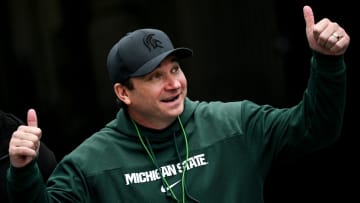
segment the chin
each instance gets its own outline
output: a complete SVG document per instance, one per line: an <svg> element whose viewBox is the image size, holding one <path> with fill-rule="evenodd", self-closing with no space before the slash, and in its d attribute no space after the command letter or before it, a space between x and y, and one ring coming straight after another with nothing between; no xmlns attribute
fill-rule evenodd
<svg viewBox="0 0 360 203"><path fill-rule="evenodd" d="M179 108L173 111L171 111L171 114L175 116L178 116L183 113L184 109L182 106L181 108Z"/></svg>
<svg viewBox="0 0 360 203"><path fill-rule="evenodd" d="M168 111L169 115L176 117L183 113L184 109L184 105L183 104L179 106L175 109L171 109L173 110Z"/></svg>

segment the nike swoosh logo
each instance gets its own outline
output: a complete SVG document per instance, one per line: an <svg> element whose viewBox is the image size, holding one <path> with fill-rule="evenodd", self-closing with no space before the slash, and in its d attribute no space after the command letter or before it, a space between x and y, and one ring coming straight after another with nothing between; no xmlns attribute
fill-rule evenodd
<svg viewBox="0 0 360 203"><path fill-rule="evenodd" d="M176 185L182 181L180 180L179 180L175 182L165 189L163 185L161 187L161 192L164 193L172 188Z"/></svg>

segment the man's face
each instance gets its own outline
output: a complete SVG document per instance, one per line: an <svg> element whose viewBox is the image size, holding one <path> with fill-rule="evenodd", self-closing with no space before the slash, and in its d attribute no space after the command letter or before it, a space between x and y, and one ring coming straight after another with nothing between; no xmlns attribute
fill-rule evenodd
<svg viewBox="0 0 360 203"><path fill-rule="evenodd" d="M148 122L152 123L157 122L165 123L169 121L173 121L179 115L183 112L184 106L184 100L187 94L187 82L185 76L180 67L179 63L175 60L173 56L170 56L163 60L159 67L152 72L142 77L135 77L131 79L133 83L134 89L128 91L128 97L130 101L128 105L129 114L138 121Z"/></svg>

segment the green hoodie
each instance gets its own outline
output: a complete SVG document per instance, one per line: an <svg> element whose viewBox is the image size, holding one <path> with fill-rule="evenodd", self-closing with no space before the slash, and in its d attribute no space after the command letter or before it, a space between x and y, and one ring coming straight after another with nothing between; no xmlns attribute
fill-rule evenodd
<svg viewBox="0 0 360 203"><path fill-rule="evenodd" d="M180 202L185 197L186 202L263 203L264 182L274 159L284 152L288 156L302 156L333 143L340 136L345 104L346 75L343 57L331 57L314 53L311 63L311 76L302 100L296 106L281 109L266 105L258 105L250 101L228 102L199 102L186 99L184 111L172 125L161 131L153 130L138 126L138 131L122 108L118 112L116 118L86 140L60 162L45 186L41 178L36 162L22 168L10 168L7 173L9 193L15 202L93 202L118 203L122 202L133 203L147 202L152 203L175 202L172 192ZM186 170L183 178L183 168L185 164Z"/></svg>

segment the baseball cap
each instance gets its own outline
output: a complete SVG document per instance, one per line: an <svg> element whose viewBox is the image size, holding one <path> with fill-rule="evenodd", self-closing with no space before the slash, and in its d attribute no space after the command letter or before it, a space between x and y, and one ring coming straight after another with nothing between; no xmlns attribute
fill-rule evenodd
<svg viewBox="0 0 360 203"><path fill-rule="evenodd" d="M184 47L175 48L167 35L162 30L146 28L144 29L139 29L128 33L117 42L111 49L107 58L107 68L111 79L114 84L118 82L122 83L131 77L142 76L152 72L168 55L173 55L180 59L186 58L192 56L192 50Z"/></svg>

